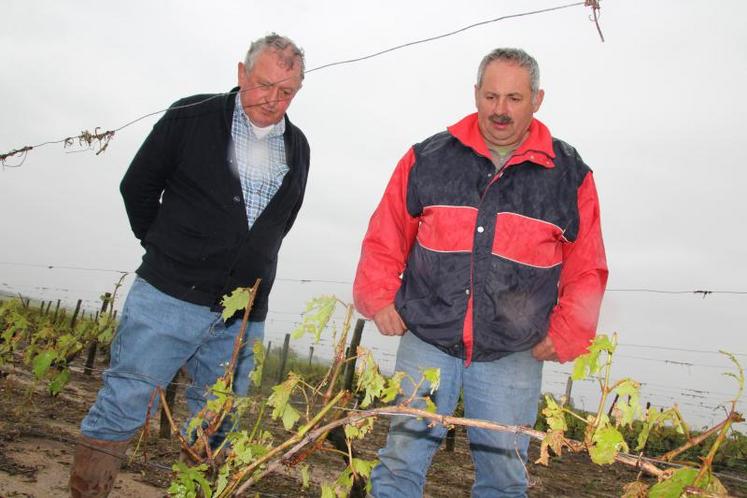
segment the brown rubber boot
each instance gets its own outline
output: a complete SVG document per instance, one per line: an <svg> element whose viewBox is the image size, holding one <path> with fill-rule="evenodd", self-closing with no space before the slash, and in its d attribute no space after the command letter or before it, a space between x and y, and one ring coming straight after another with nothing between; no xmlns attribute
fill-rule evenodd
<svg viewBox="0 0 747 498"><path fill-rule="evenodd" d="M72 498L104 498L109 495L123 460L129 441L123 441L119 442L94 439L81 435L78 443L75 449L69 484Z"/></svg>

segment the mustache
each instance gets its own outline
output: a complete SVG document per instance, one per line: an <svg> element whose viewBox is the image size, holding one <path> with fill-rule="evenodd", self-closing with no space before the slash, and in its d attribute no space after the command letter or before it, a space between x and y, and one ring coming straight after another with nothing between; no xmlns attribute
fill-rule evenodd
<svg viewBox="0 0 747 498"><path fill-rule="evenodd" d="M498 114L494 114L489 117L489 121L499 124L503 125L512 123L512 120L510 116L504 114L496 115Z"/></svg>

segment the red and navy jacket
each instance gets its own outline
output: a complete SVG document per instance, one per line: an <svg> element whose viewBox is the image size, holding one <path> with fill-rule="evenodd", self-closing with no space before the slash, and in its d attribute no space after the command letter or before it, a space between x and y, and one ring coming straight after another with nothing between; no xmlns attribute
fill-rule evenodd
<svg viewBox="0 0 747 498"><path fill-rule="evenodd" d="M595 333L608 272L600 225L598 201L592 173L573 147L551 136L549 130L535 118L530 125L527 137L497 173L478 126L477 115L473 113L447 129L412 147L399 162L368 227L354 284L354 299L358 310L369 318L392 302L410 331L423 340L466 362L495 360L514 352L530 349L549 334L560 361L568 361L584 353Z"/></svg>

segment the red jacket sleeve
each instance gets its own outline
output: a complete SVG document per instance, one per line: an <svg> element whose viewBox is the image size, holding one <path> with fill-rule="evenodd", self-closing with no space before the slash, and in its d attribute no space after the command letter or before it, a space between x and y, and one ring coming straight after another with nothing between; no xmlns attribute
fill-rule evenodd
<svg viewBox="0 0 747 498"><path fill-rule="evenodd" d="M579 231L576 240L563 248L563 266L560 277L558 302L551 315L548 334L555 348L558 358L562 362L569 361L586 352L587 347L595 335L602 298L606 285L608 272L601 230L598 199L593 177L590 171L578 190L578 206L580 221Z"/></svg>
<svg viewBox="0 0 747 498"><path fill-rule="evenodd" d="M401 285L401 276L418 230L419 218L411 216L407 209L407 191L409 175L415 160L414 150L410 149L399 162L386 188L384 195L370 220L367 232L364 238L353 288L354 301L357 309L361 314L369 318L386 306L394 302L395 296Z"/></svg>

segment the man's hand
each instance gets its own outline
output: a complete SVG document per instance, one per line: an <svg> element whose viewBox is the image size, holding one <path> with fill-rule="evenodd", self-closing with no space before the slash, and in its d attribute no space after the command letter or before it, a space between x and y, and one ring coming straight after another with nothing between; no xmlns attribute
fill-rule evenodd
<svg viewBox="0 0 747 498"><path fill-rule="evenodd" d="M555 349L554 345L548 335L543 340L532 348L532 354L535 359L542 361L558 361L558 358Z"/></svg>
<svg viewBox="0 0 747 498"><path fill-rule="evenodd" d="M406 327L399 314L392 303L379 311L374 315L373 319L377 327L382 335L390 336L394 335L399 336L403 335L406 330Z"/></svg>

